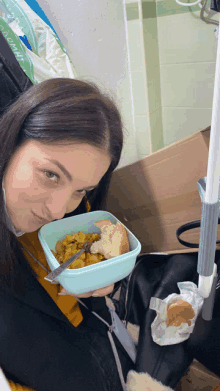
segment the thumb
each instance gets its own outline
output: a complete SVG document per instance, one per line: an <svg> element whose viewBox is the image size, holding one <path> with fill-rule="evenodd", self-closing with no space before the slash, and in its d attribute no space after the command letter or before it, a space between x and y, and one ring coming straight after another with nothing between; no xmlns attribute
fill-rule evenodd
<svg viewBox="0 0 220 391"><path fill-rule="evenodd" d="M62 288L59 293L59 295L68 295L69 293L63 288Z"/></svg>

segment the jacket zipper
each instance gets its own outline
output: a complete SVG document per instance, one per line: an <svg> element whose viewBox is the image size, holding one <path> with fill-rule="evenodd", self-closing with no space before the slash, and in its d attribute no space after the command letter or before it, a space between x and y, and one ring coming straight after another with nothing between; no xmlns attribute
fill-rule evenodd
<svg viewBox="0 0 220 391"><path fill-rule="evenodd" d="M134 271L141 261L142 259L135 265L135 266L131 273L130 273L126 289L125 302L125 315L123 321L122 319L123 324L127 327L127 319L126 321L127 313L127 305L128 299L129 287L130 281ZM141 255L145 255L147 254L143 254Z"/></svg>
<svg viewBox="0 0 220 391"><path fill-rule="evenodd" d="M134 271L135 271L136 268L142 260L141 258L140 261L137 263L136 264L134 268L130 274L129 277L126 290L125 301L125 315L123 321L122 319L123 324L127 327L127 322L126 318L128 314L127 313L127 307L129 288L130 281ZM140 255L142 256L151 254L155 254L168 255L167 253L161 253L163 252L159 253L155 252L156 253L144 253Z"/></svg>

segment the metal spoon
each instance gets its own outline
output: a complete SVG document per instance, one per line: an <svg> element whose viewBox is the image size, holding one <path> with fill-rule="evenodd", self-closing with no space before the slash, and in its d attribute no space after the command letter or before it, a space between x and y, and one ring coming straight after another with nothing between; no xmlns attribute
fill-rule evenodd
<svg viewBox="0 0 220 391"><path fill-rule="evenodd" d="M89 252L92 244L88 244L90 243L87 241L81 250L71 257L57 268L52 272L47 275L44 279L51 282L58 276L74 261L85 251Z"/></svg>

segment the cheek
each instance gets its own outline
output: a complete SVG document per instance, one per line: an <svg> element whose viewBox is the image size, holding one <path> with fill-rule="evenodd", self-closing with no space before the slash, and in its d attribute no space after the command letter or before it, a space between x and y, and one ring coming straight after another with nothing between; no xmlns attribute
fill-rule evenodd
<svg viewBox="0 0 220 391"><path fill-rule="evenodd" d="M39 187L37 182L30 173L26 172L25 175L21 175L21 172L16 172L7 182L7 192L8 198L12 203L18 202L21 208L28 207L28 204L37 202L43 202L44 198L43 196L41 187Z"/></svg>
<svg viewBox="0 0 220 391"><path fill-rule="evenodd" d="M33 169L31 165L27 162L25 160L25 162L18 164L16 168L13 172L13 179L16 180L23 181L21 180L27 181L31 180L33 176Z"/></svg>
<svg viewBox="0 0 220 391"><path fill-rule="evenodd" d="M26 191L28 192L32 190L35 185L36 188L36 186L32 172L26 167L20 169L15 171L14 171L7 182L8 182L8 187L12 188L16 191L19 191L19 189L22 191Z"/></svg>

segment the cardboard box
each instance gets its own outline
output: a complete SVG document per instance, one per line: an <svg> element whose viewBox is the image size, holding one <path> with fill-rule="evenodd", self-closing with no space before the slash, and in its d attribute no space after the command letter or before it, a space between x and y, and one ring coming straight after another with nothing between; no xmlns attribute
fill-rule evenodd
<svg viewBox="0 0 220 391"><path fill-rule="evenodd" d="M207 171L209 147L210 126L203 131L194 134L158 151L135 163L117 170L113 174L107 200L107 210L112 213L126 225L131 232L138 238L142 245L142 249L141 253L162 252L170 253L199 251L196 249L189 249L178 242L176 235L176 230L183 224L196 220L201 220L201 214L202 204L197 186L198 179L207 176ZM199 243L199 237L200 229L198 228L182 234L181 239L195 243ZM219 231L218 240L220 237L220 229Z"/></svg>
<svg viewBox="0 0 220 391"><path fill-rule="evenodd" d="M220 378L208 370L201 364L196 360L195 359L187 371L178 384L175 388L175 391L215 391L213 390L218 391L220 390L220 386L219 385L219 390L217 386L220 380Z"/></svg>

